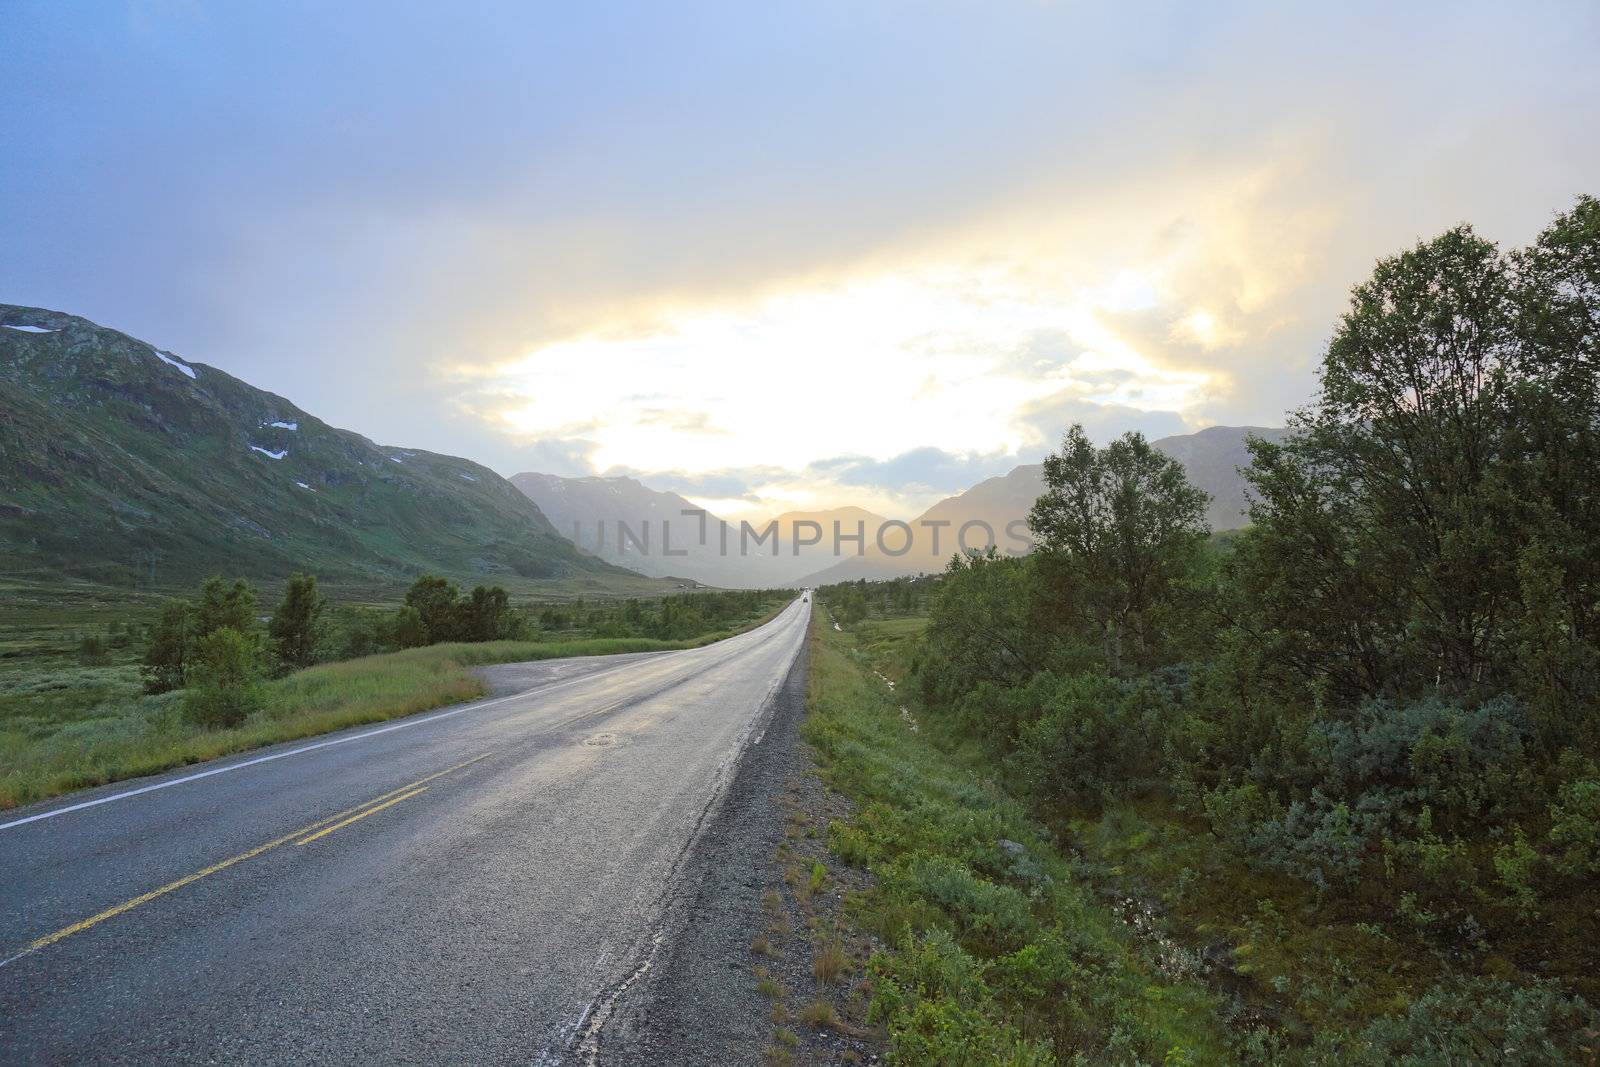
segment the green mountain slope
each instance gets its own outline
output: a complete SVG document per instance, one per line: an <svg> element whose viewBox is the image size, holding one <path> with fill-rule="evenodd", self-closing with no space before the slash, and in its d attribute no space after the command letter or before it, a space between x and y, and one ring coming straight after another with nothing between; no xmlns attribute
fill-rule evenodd
<svg viewBox="0 0 1600 1067"><path fill-rule="evenodd" d="M389 586L430 570L461 578L637 578L627 572L578 553L527 497L490 470L464 459L377 445L356 433L331 427L287 401L203 364L190 364L129 336L64 313L0 304L0 573L16 577L64 575L111 583L156 587L186 585L214 570L269 579L307 568L330 580Z"/></svg>

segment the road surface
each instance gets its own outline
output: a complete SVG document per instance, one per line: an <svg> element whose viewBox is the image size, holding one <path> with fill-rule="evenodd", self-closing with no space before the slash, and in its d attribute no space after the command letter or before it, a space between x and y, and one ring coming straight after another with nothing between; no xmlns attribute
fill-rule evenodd
<svg viewBox="0 0 1600 1067"><path fill-rule="evenodd" d="M769 700L803 647L810 605L798 599L764 627L702 649L631 657L599 657L492 668L499 696L450 709L294 743L0 815L0 1063L167 1062L589 1062L613 1000L659 949L683 856L724 790L741 750L761 741Z"/></svg>

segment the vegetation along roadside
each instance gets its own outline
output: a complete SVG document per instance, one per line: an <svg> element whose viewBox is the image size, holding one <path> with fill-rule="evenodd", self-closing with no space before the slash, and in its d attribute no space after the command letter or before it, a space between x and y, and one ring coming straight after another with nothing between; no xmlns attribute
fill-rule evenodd
<svg viewBox="0 0 1600 1067"><path fill-rule="evenodd" d="M760 624L793 595L790 591L701 591L656 599L513 607L503 589L481 586L465 594L443 578L424 576L391 608L331 604L319 591L315 577L298 575L288 582L274 612L262 618L256 592L247 582L208 578L193 600L173 598L140 619L99 621L76 635L69 649L57 642L33 641L0 660L0 809L18 806L75 789L145 775L264 745L415 713L480 697L486 692L472 666L573 656L673 650L703 645Z"/></svg>
<svg viewBox="0 0 1600 1067"><path fill-rule="evenodd" d="M1098 447L1076 426L1044 465L1045 490L1030 515L1036 550L1027 557L959 556L940 577L824 587L818 598L846 628L821 632L813 735L844 790L866 803L859 817L834 829L838 854L871 865L880 883L861 911L892 946L875 960L873 1006L902 1062L1228 1062L1301 1064L1595 1063L1600 1055L1600 577L1600 373L1600 202L1584 197L1527 248L1506 254L1462 226L1379 264L1336 328L1323 361L1320 392L1280 442L1252 442L1250 528L1225 540L1207 536L1203 496L1137 433ZM1032 891L1014 865L1027 861L1050 876Z"/></svg>

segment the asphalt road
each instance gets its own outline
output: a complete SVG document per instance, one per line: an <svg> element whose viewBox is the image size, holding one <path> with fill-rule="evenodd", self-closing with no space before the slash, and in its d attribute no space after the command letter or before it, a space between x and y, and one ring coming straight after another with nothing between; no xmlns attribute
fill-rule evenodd
<svg viewBox="0 0 1600 1067"><path fill-rule="evenodd" d="M797 600L767 626L702 649L634 657L600 657L491 668L496 697L446 710L270 749L0 814L0 1063L169 1062L590 1062L613 1000L660 951L668 905L684 894L683 859L729 781L742 750L762 741L771 696L802 649L810 606Z"/></svg>

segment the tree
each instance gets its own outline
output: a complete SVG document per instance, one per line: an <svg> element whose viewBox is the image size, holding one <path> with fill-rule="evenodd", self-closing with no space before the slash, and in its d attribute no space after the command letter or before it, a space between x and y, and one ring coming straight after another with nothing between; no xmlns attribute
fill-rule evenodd
<svg viewBox="0 0 1600 1067"><path fill-rule="evenodd" d="M1535 534L1525 538L1518 566L1524 584L1519 665L1527 671L1529 638L1536 635L1542 671L1528 697L1554 715L1575 721L1600 703L1600 541L1600 391L1600 201L1584 195L1571 212L1558 216L1530 247L1512 255L1523 379L1514 393L1519 415L1511 450L1515 455L1511 499L1521 505L1517 520ZM1547 587L1531 602L1528 579L1541 568ZM1600 730L1591 712L1586 729Z"/></svg>
<svg viewBox="0 0 1600 1067"><path fill-rule="evenodd" d="M394 645L403 649L423 646L429 643L428 630L420 614L416 608L408 604L402 606L397 610L392 623L392 638Z"/></svg>
<svg viewBox="0 0 1600 1067"><path fill-rule="evenodd" d="M487 587L479 585L473 589L468 599L461 604L461 616L459 631L465 640L477 642L500 640L508 635L511 622L509 599L505 590L499 586Z"/></svg>
<svg viewBox="0 0 1600 1067"><path fill-rule="evenodd" d="M193 607L187 600L169 598L163 605L157 620L150 630L140 670L146 692L154 694L181 688L184 683L186 657L191 641Z"/></svg>
<svg viewBox="0 0 1600 1067"><path fill-rule="evenodd" d="M1593 658L1576 645L1594 643L1600 570L1600 508L1592 488L1600 474L1600 417L1595 357L1600 344L1600 206L1586 197L1526 251L1507 257L1464 225L1378 264L1371 279L1357 288L1324 357L1319 394L1291 419L1292 437L1282 445L1252 444L1255 537L1241 554L1241 574L1256 610L1250 628L1275 640L1307 681L1330 688L1345 704L1372 695L1415 695L1432 688L1473 700L1520 686L1547 709L1545 727L1593 701Z"/></svg>
<svg viewBox="0 0 1600 1067"><path fill-rule="evenodd" d="M406 594L405 605L416 610L427 636L427 644L456 640L460 638L459 588L441 576L427 575L416 580Z"/></svg>
<svg viewBox="0 0 1600 1067"><path fill-rule="evenodd" d="M231 627L223 627L198 640L187 670L184 712L190 721L207 728L224 728L239 725L263 704L255 641Z"/></svg>
<svg viewBox="0 0 1600 1067"><path fill-rule="evenodd" d="M279 659L290 668L302 669L315 664L321 620L327 603L318 590L315 576L296 573L290 577L282 600L269 622L268 633Z"/></svg>
<svg viewBox="0 0 1600 1067"><path fill-rule="evenodd" d="M232 629L242 635L251 636L256 628L258 607L257 594L244 579L238 579L230 586L219 576L212 576L202 584L199 603L195 612L193 636L197 640L223 628Z"/></svg>
<svg viewBox="0 0 1600 1067"><path fill-rule="evenodd" d="M1103 449L1095 448L1079 424L1070 429L1059 452L1044 459L1045 492L1037 499L1030 516L1042 574L1049 590L1048 613L1069 632L1087 630L1098 638L1111 669L1117 670L1128 652L1141 661L1154 649L1159 633L1159 611L1171 601L1180 580L1192 572L1208 529L1204 518L1208 495L1189 484L1180 463L1156 450L1137 432L1125 434Z"/></svg>
<svg viewBox="0 0 1600 1067"><path fill-rule="evenodd" d="M952 557L931 605L924 646L915 668L924 697L931 704L953 703L984 682L1000 687L1020 685L1046 665L1047 643L1029 618L1030 590L1036 578L1031 560L1000 555L991 547L986 553ZM860 588L829 589L828 600L831 611L841 591L853 595L847 602L865 604Z"/></svg>

